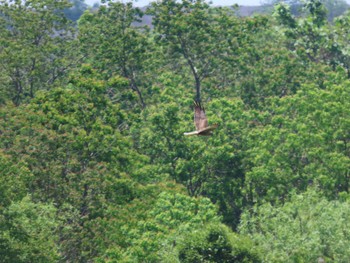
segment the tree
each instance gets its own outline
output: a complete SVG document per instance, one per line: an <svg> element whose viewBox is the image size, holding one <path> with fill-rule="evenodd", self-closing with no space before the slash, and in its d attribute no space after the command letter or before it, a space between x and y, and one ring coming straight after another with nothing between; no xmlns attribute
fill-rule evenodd
<svg viewBox="0 0 350 263"><path fill-rule="evenodd" d="M186 186L189 196L205 196L209 198L220 207L220 212L224 217L223 221L233 227L237 226L240 212L245 201L242 195L242 190L244 186L245 177L241 162L244 155L241 143L246 132L249 113L245 111L243 102L239 99L225 100L227 99L214 100L206 105L208 119L213 123L219 123L219 128L211 138L187 138L183 136L184 132L193 126L193 116L192 101L184 94L182 85L175 86L169 79L165 78L166 85L158 97L162 104L157 107L147 107L143 112L142 121L130 128L135 140L135 146L143 155L147 155L150 159L152 173L155 173L154 178L171 178Z"/></svg>
<svg viewBox="0 0 350 263"><path fill-rule="evenodd" d="M1 255L0 262L51 262L59 260L59 250L57 244L58 237L57 233L58 221L56 217L56 210L52 204L34 203L28 195L21 200L12 203L5 209L0 212L0 253Z"/></svg>
<svg viewBox="0 0 350 263"><path fill-rule="evenodd" d="M93 258L98 252L99 247L94 244L96 240L93 222L99 217L103 217L107 205L120 199L117 193L118 183L129 177L126 171L132 170L133 165L139 165L137 153L135 157L130 148L130 141L121 133L127 122L127 118L117 104L112 104L106 94L106 89L114 85L125 85L125 80L116 81L109 83L99 80L87 66L75 74L69 86L65 89L59 88L45 92L39 92L30 104L19 107L12 110L2 107L0 126L2 134L0 143L13 163L23 161L33 176L29 177L24 183L35 202L54 202L63 221L60 230L60 245L62 255L73 261L78 261Z"/></svg>
<svg viewBox="0 0 350 263"><path fill-rule="evenodd" d="M338 27L332 27L327 23L326 16L326 10L321 1L307 1L304 6L304 8L307 12L306 18L300 19L298 20L290 14L288 7L284 5L277 5L275 11L275 16L279 22L279 23L283 25L283 31L286 37L286 41L287 47L295 52L305 61L313 63L321 62L332 67L333 70L340 66L345 68L349 73L349 61L346 44L342 40L344 37L344 32L340 33L345 29L341 29L342 22L338 23ZM340 18L336 20L345 22L344 18Z"/></svg>
<svg viewBox="0 0 350 263"><path fill-rule="evenodd" d="M213 29L211 25L212 21L212 17L208 15L209 6L206 2L201 0L195 1L184 1L178 2L171 0L154 3L150 12L154 17L154 24L158 37L160 43L167 43L169 48L169 53L176 57L181 56L188 67L193 77L196 94L196 100L201 101L200 93L201 89L201 83L204 78L208 77L211 71L215 69L215 65L212 59L217 54L213 44L214 40Z"/></svg>
<svg viewBox="0 0 350 263"><path fill-rule="evenodd" d="M343 14L348 8L348 4L343 0L319 0L321 1L316 1L318 2L324 6L327 12L327 15L328 21L333 21L334 18ZM286 4L289 6L293 15L298 16L302 15L303 13L302 6L308 1L293 0L267 0L269 1L264 1L263 5L268 6L276 5L281 3ZM315 1L309 1L310 2L314 2L315 4Z"/></svg>
<svg viewBox="0 0 350 263"><path fill-rule="evenodd" d="M244 161L246 169L246 186L245 190L250 196L251 203L260 202L265 199L275 203L286 200L291 189L297 189L304 192L310 184L319 185L325 195L331 198L336 198L343 192L349 192L349 153L348 144L349 138L345 132L348 128L349 124L347 120L349 115L347 100L349 94L346 82L338 85L329 81L327 88L323 90L313 85L305 85L296 95L280 99L271 100L272 107L265 114L263 123L251 130L245 143L247 150L247 157ZM335 82L335 78L330 80Z"/></svg>
<svg viewBox="0 0 350 263"><path fill-rule="evenodd" d="M312 188L302 194L298 194L292 191L290 200L284 204L273 205L266 203L249 211L247 210L242 217L240 233L249 235L262 252L263 260L267 262L315 262L320 258L326 261L337 262L348 262L350 258L347 248L350 242L348 223L346 219L349 215L349 202L345 194L345 199L330 201L323 197L320 193L317 188Z"/></svg>
<svg viewBox="0 0 350 263"><path fill-rule="evenodd" d="M200 230L193 230L189 233L185 235L177 242L177 246L179 262L223 262L247 262L255 263L262 262L259 255L252 244L249 240L232 232L225 226L221 224L212 224L210 225L206 225Z"/></svg>
<svg viewBox="0 0 350 263"><path fill-rule="evenodd" d="M79 21L79 39L81 46L81 51L89 62L104 75L106 79L110 78L116 75L122 76L128 80L130 89L137 94L140 105L144 108L146 104L143 93L146 92L147 84L146 77L148 56L150 47L147 35L147 29L134 26L134 23L138 21L142 15L140 9L133 7L131 2L125 4L118 2L114 3L108 0L108 5L100 7L96 13L88 11L83 15ZM117 100L117 98L113 98L113 92L111 92L112 99Z"/></svg>
<svg viewBox="0 0 350 263"><path fill-rule="evenodd" d="M249 75L252 70L249 66L259 60L258 50L252 47L258 42L258 38L253 38L266 28L267 21L266 17L238 18L235 14L235 10L224 8L212 8L204 1L163 1L154 4L150 11L154 18L154 23L157 43L163 46L167 53L167 67L183 77L184 84L195 88L195 99L200 100L204 98L219 98L224 94L230 96L244 93L240 89L242 78L246 77L252 79ZM188 89L188 93L194 93Z"/></svg>
<svg viewBox="0 0 350 263"><path fill-rule="evenodd" d="M157 262L169 261L169 249L176 249L174 244L180 239L182 234L187 233L191 229L199 229L208 223L217 224L221 221L216 213L216 207L206 198L193 198L178 192L168 191L162 191L156 197L151 209L144 212L143 218L138 221L136 225L124 224L124 234L129 245L124 248L115 249L113 245L109 250L109 255L106 259L111 260L120 258L120 262L135 262L143 260Z"/></svg>
<svg viewBox="0 0 350 263"><path fill-rule="evenodd" d="M8 90L9 95L15 105L19 105L24 99L33 98L37 90L48 89L52 87L57 82L63 79L68 68L74 65L76 58L73 47L74 30L62 12L63 9L69 6L68 2L48 0L42 1L10 1L2 0L0 4L0 34L1 38L0 53L0 63L1 71L4 76L6 81L0 87L1 90Z"/></svg>
<svg viewBox="0 0 350 263"><path fill-rule="evenodd" d="M10 156L6 155L2 150L0 153L0 199L0 212L11 204L11 202L19 201L25 197L27 191L26 184L28 180L32 175L25 162L20 160L16 163L13 163ZM2 147L5 144L1 144Z"/></svg>

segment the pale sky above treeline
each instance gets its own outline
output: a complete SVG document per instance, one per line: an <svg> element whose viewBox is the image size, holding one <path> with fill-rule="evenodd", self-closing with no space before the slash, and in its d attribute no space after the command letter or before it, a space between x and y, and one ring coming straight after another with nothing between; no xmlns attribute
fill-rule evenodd
<svg viewBox="0 0 350 263"><path fill-rule="evenodd" d="M212 0L214 6L215 5L223 5L228 6L236 4L241 5L251 6L255 6L260 5L262 1L260 0ZM134 2L134 5L138 7L142 7L148 5L150 2L150 0L139 0ZM100 2L97 0L85 0L85 3L92 5L97 2ZM350 4L350 0L346 0L347 3Z"/></svg>

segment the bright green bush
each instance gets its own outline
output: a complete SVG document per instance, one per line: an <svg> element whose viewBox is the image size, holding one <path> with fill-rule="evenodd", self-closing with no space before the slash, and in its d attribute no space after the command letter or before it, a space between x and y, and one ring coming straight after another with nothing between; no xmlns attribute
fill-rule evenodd
<svg viewBox="0 0 350 263"><path fill-rule="evenodd" d="M350 208L350 202L338 200L330 201L323 197L314 188L303 194L292 194L290 201L282 205L271 206L270 202L256 208L252 211L247 211L243 214L240 229L242 234L249 235L263 253L265 262L316 262L319 257L323 258L328 262L350 262L350 232L349 228Z"/></svg>

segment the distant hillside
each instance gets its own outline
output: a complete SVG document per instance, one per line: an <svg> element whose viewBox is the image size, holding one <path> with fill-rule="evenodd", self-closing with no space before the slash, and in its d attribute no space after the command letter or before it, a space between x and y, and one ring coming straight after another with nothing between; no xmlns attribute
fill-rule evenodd
<svg viewBox="0 0 350 263"><path fill-rule="evenodd" d="M240 6L239 9L239 15L242 16L250 16L255 14L262 13L266 12L266 7L260 6Z"/></svg>

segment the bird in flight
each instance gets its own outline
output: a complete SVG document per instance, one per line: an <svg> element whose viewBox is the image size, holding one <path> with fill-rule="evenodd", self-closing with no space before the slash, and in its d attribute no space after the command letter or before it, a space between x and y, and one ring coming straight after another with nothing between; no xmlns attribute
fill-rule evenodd
<svg viewBox="0 0 350 263"><path fill-rule="evenodd" d="M208 121L206 116L205 111L200 102L196 101L194 103L195 107L194 108L194 123L197 131L187 132L183 134L186 136L198 135L203 136L208 136L212 135L213 130L214 130L218 127L218 123L210 126L208 125Z"/></svg>

